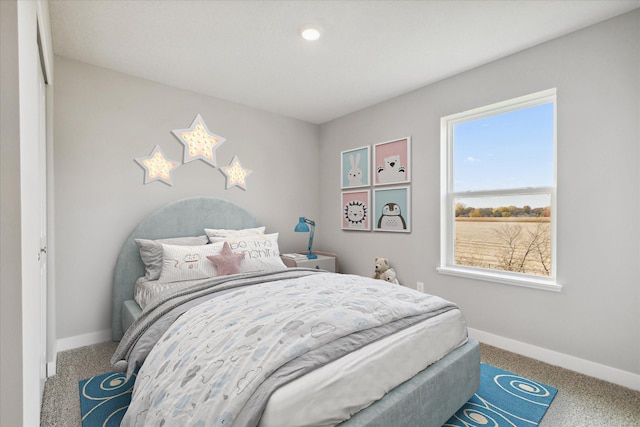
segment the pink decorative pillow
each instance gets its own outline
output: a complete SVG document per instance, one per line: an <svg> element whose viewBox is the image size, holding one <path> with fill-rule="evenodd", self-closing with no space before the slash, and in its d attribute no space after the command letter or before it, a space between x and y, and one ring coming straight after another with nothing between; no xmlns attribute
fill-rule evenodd
<svg viewBox="0 0 640 427"><path fill-rule="evenodd" d="M217 267L217 276L236 274L240 272L240 263L246 254L242 253L237 254L233 252L228 242L224 242L224 244L221 253L217 255L207 256L207 258Z"/></svg>

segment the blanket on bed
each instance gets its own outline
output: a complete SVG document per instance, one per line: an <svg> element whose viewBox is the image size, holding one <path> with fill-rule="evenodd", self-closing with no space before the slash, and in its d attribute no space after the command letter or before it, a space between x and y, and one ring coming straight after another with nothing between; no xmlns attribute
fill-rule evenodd
<svg viewBox="0 0 640 427"><path fill-rule="evenodd" d="M176 319L189 309L213 297L227 292L237 287L295 277L318 273L318 270L296 268L266 273L249 273L216 277L204 280L185 281L183 285L173 290L169 290L152 300L125 333L120 342L110 361L114 371L127 373L127 379L131 376L137 366L141 366L151 349Z"/></svg>
<svg viewBox="0 0 640 427"><path fill-rule="evenodd" d="M456 308L454 304L435 296L419 293L403 287L359 276L290 270L285 273L265 276L262 283L257 283L256 276L213 281L213 287L197 286L192 296L183 295L170 297L173 302L154 301L154 308L143 313L143 317L154 319L137 321L124 336L129 341L144 341L145 332L153 329L152 324L164 321L153 311L160 311L175 317L176 300L199 301L197 305L184 312L166 331L152 349L139 372L131 403L121 425L173 425L256 426L270 394L280 385L362 346L437 314ZM136 343L122 344L113 359L127 353ZM203 293L211 293L205 301L200 301Z"/></svg>

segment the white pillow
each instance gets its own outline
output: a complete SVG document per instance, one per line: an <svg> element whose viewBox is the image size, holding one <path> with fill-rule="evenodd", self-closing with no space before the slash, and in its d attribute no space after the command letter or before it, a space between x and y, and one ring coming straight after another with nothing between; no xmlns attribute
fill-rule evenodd
<svg viewBox="0 0 640 427"><path fill-rule="evenodd" d="M211 242L215 244L227 241L234 253L244 253L245 257L240 264L240 272L269 271L274 271L283 270L287 268L281 260L278 245L278 239L279 233L274 233L270 234L258 234L241 236L219 237L210 237Z"/></svg>
<svg viewBox="0 0 640 427"><path fill-rule="evenodd" d="M200 279L217 276L217 270L214 264L205 257L220 254L224 243L218 243L201 246L182 246L162 244L163 254L163 263L159 281L162 282L172 282Z"/></svg>
<svg viewBox="0 0 640 427"><path fill-rule="evenodd" d="M213 242L210 238L225 237L244 236L249 235L253 235L264 234L266 227L262 226L263 227L249 228L237 230L229 229L205 229L206 234L212 243Z"/></svg>
<svg viewBox="0 0 640 427"><path fill-rule="evenodd" d="M279 256L275 257L248 259L245 257L241 262L239 267L241 273L264 271L263 272L286 270L287 267Z"/></svg>
<svg viewBox="0 0 640 427"><path fill-rule="evenodd" d="M163 262L162 243L167 244L185 246L189 246L204 245L208 243L207 235L195 237L183 237L160 239L153 240L145 239L135 239L135 243L138 245L141 258L145 266L146 273L145 276L147 280L159 280Z"/></svg>

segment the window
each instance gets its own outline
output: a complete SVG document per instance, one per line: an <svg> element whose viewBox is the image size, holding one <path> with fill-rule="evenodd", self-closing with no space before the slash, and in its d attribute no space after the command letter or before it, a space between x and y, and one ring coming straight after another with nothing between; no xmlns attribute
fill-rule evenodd
<svg viewBox="0 0 640 427"><path fill-rule="evenodd" d="M438 271L442 273L559 291L560 287L555 283L556 211L556 90L552 89L441 118L441 261Z"/></svg>

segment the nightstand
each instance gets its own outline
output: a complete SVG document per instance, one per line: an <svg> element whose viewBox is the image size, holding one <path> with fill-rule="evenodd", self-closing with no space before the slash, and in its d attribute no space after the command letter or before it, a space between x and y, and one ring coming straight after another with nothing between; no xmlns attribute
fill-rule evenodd
<svg viewBox="0 0 640 427"><path fill-rule="evenodd" d="M331 272L339 272L337 255L331 253L314 251L313 253L317 255L317 259L310 259L298 257L294 258L285 255L281 255L281 259L287 267L297 267L321 269Z"/></svg>

